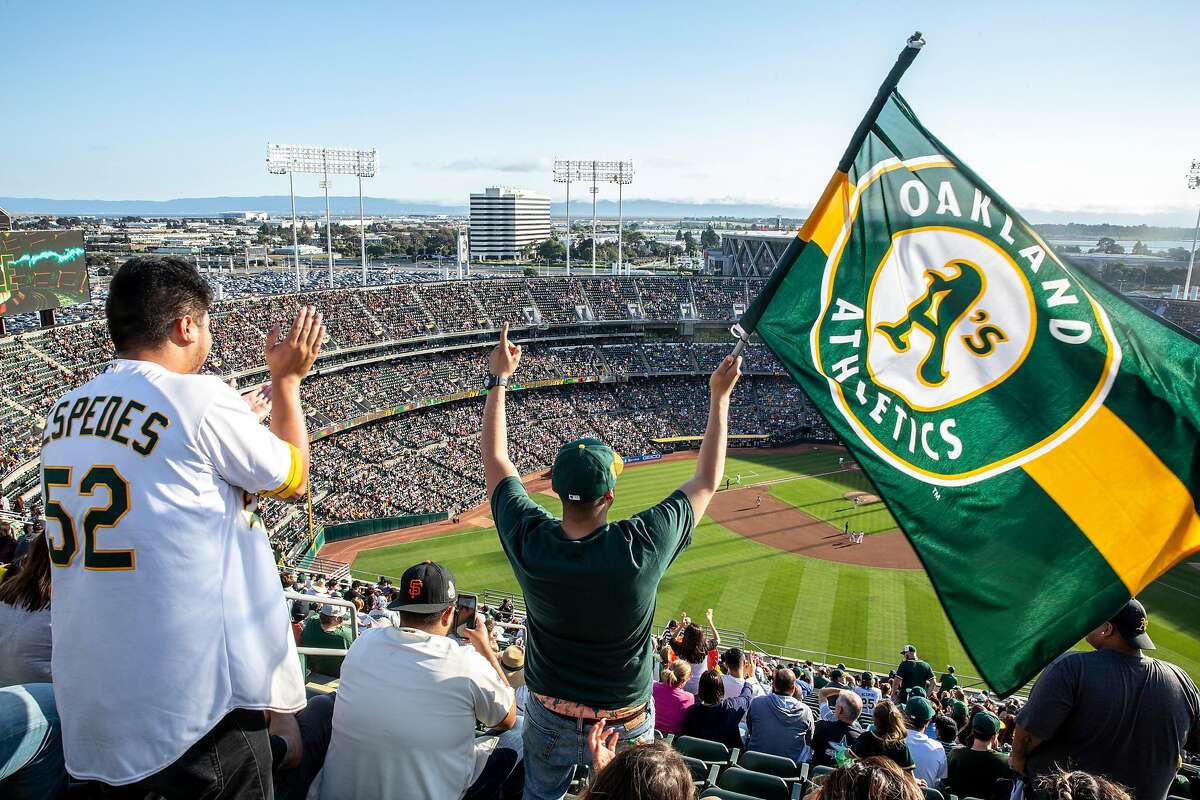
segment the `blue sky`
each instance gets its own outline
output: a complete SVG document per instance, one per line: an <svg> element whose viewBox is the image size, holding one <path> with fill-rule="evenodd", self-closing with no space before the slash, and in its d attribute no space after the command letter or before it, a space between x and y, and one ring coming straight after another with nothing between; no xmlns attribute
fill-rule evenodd
<svg viewBox="0 0 1200 800"><path fill-rule="evenodd" d="M901 88L925 124L1020 209L1167 214L1188 225L1200 193L1185 190L1185 170L1200 148L1200 2L1060 2L650 3L306 3L41 3L0 0L5 30L3 157L0 161L0 195L119 199L286 193L286 182L264 172L266 142L379 147L382 173L367 186L370 195L464 203L468 192L501 182L563 196L549 176L553 158L631 158L638 169L629 197L812 204L908 32L921 28L929 41ZM299 193L318 194L316 178L297 180ZM353 193L351 180L334 192Z"/></svg>

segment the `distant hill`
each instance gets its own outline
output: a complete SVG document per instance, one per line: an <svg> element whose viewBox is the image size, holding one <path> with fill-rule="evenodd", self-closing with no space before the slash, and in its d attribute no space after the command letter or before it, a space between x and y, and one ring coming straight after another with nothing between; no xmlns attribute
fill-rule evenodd
<svg viewBox="0 0 1200 800"><path fill-rule="evenodd" d="M224 212L263 211L275 215L290 215L290 198L285 195L204 197L146 200L62 199L14 197L0 197L0 207L16 214L103 216L217 216ZM1054 238L1100 238L1157 240L1190 238L1189 220L1194 212L1184 211L1141 215L1124 213L1025 209L1025 216L1045 234ZM627 199L622 206L627 221L642 218L675 219L748 219L773 220L780 215L787 221L802 220L811 207L742 202L695 202L643 199ZM442 214L464 217L468 214L468 205L392 198L366 197L363 202L368 216L435 215ZM358 196L331 196L330 203L334 216L358 216ZM297 196L297 211L304 216L322 216L325 210L324 196ZM590 199L571 202L571 216L578 219L591 218ZM617 202L604 199L597 204L598 215L607 219L617 218ZM565 203L552 203L552 214L557 217L565 215Z"/></svg>

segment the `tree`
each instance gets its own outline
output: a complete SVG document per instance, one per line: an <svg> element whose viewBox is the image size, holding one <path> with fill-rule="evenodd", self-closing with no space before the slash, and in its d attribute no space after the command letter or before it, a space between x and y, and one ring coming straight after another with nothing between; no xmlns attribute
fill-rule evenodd
<svg viewBox="0 0 1200 800"><path fill-rule="evenodd" d="M1126 253L1123 247L1110 237L1100 237L1095 248L1090 251L1094 253L1113 254L1122 254Z"/></svg>
<svg viewBox="0 0 1200 800"><path fill-rule="evenodd" d="M312 231L307 222L303 222L297 235L298 241L301 244L310 244L312 240Z"/></svg>
<svg viewBox="0 0 1200 800"><path fill-rule="evenodd" d="M554 238L548 238L537 245L536 253L537 257L548 262L565 261L566 249L563 243Z"/></svg>
<svg viewBox="0 0 1200 800"><path fill-rule="evenodd" d="M536 267L528 266L523 269L523 275L526 277L538 277L538 271Z"/></svg>
<svg viewBox="0 0 1200 800"><path fill-rule="evenodd" d="M687 254L695 254L698 250L697 244L691 231L689 230L683 236L684 249Z"/></svg>
<svg viewBox="0 0 1200 800"><path fill-rule="evenodd" d="M720 244L720 237L716 232L711 222L704 230L701 235L700 242L700 246L705 249L718 247Z"/></svg>
<svg viewBox="0 0 1200 800"><path fill-rule="evenodd" d="M1134 255L1150 255L1150 248L1140 240L1133 245L1131 252Z"/></svg>

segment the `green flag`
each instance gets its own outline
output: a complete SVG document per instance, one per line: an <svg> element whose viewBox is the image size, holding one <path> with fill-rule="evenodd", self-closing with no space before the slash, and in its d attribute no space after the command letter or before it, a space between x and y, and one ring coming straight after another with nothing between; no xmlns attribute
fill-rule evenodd
<svg viewBox="0 0 1200 800"><path fill-rule="evenodd" d="M1002 694L1015 690L1185 555L1200 550L1200 524L1194 499L1200 480L1195 454L1200 423L1200 344L1058 258L1025 220L922 125L900 95L886 88L814 210L740 324L758 334L806 392L870 477L915 548L960 639L988 684Z"/></svg>

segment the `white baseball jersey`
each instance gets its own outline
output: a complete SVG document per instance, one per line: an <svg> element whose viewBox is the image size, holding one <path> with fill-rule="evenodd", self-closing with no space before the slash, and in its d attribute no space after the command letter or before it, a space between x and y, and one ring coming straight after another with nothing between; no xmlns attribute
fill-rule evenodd
<svg viewBox="0 0 1200 800"><path fill-rule="evenodd" d="M305 705L304 687L278 573L263 524L256 512L255 492L290 496L303 479L299 452L263 427L238 394L217 377L177 374L148 361L118 360L102 374L63 397L51 410L42 441L43 487L52 565L53 674L67 768L71 775L122 786L168 767L234 708L297 711Z"/></svg>

